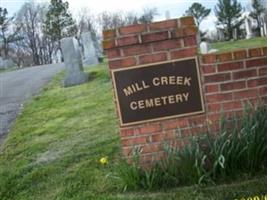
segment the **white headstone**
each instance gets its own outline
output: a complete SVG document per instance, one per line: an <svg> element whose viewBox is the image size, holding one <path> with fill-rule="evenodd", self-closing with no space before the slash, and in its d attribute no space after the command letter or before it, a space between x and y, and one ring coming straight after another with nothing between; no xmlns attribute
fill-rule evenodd
<svg viewBox="0 0 267 200"><path fill-rule="evenodd" d="M218 52L218 49L210 49L208 53L214 53Z"/></svg>
<svg viewBox="0 0 267 200"><path fill-rule="evenodd" d="M249 39L253 37L251 26L251 23L249 19L247 17L245 20L246 34L246 39Z"/></svg>
<svg viewBox="0 0 267 200"><path fill-rule="evenodd" d="M267 14L263 13L263 15L262 13L260 17L261 29L261 36L263 37L267 36Z"/></svg>
<svg viewBox="0 0 267 200"><path fill-rule="evenodd" d="M90 32L86 32L88 33L84 33L81 35L81 39L84 51L84 58L83 63L89 65L99 64L98 63L98 56L93 42L92 37Z"/></svg>
<svg viewBox="0 0 267 200"><path fill-rule="evenodd" d="M260 28L260 36L263 37L265 36L264 29L263 25L261 25Z"/></svg>
<svg viewBox="0 0 267 200"><path fill-rule="evenodd" d="M238 32L236 27L233 32L233 36L234 40L237 40L238 38Z"/></svg>
<svg viewBox="0 0 267 200"><path fill-rule="evenodd" d="M69 37L67 38L63 38L61 41L61 46L64 59L64 63L66 68L67 73L65 78L64 81L64 86L66 87L71 86L78 85L87 81L88 79L88 75L86 75L83 71L82 59L81 56L79 48L78 41L73 37Z"/></svg>
<svg viewBox="0 0 267 200"><path fill-rule="evenodd" d="M211 45L207 42L204 41L200 43L200 50L201 54L203 54L214 53L218 51L217 49L211 49Z"/></svg>
<svg viewBox="0 0 267 200"><path fill-rule="evenodd" d="M219 41L223 41L224 39L224 33L222 29L221 28L217 28L218 39Z"/></svg>
<svg viewBox="0 0 267 200"><path fill-rule="evenodd" d="M263 25L264 32L264 36L267 36L267 22L264 22Z"/></svg>
<svg viewBox="0 0 267 200"><path fill-rule="evenodd" d="M202 54L207 54L209 52L210 48L210 44L206 42L201 42L200 45L200 50Z"/></svg>

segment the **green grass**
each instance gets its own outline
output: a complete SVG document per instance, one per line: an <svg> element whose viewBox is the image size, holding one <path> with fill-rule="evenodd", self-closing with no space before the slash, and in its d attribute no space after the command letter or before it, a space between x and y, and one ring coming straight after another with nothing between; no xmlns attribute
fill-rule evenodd
<svg viewBox="0 0 267 200"><path fill-rule="evenodd" d="M233 41L221 42L213 43L211 44L212 48L217 49L221 52L237 50L241 49L252 48L256 47L267 46L267 37L259 37L255 38L242 40Z"/></svg>
<svg viewBox="0 0 267 200"><path fill-rule="evenodd" d="M5 69L0 69L0 73L8 72L16 70L20 70L16 67L13 67Z"/></svg>
<svg viewBox="0 0 267 200"><path fill-rule="evenodd" d="M220 200L253 196L267 193L267 176L263 175L248 181L246 177L240 178L240 182L224 185L201 188L195 186L179 188L165 191L161 190L149 193L145 192L126 193L122 192L122 184L116 174L116 168L120 155L120 146L117 121L114 107L111 83L106 65L101 65L90 68L92 80L84 85L67 88L61 87L62 74L56 77L41 93L25 105L23 112L18 118L0 151L0 200L37 200L68 199L83 200L91 199L96 200L121 199L143 200L178 199L216 199ZM99 165L99 159L104 156L108 156L109 164L105 166Z"/></svg>

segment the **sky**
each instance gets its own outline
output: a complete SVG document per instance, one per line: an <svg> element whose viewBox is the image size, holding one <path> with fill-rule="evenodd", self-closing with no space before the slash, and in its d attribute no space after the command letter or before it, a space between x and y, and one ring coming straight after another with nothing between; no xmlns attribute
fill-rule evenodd
<svg viewBox="0 0 267 200"><path fill-rule="evenodd" d="M109 12L118 11L129 11L137 13L141 13L144 8L152 8L156 7L158 11L159 15L157 16L156 21L164 20L166 15L166 11L168 11L171 18L176 18L181 17L190 5L194 2L199 2L207 8L212 9L212 13L202 23L200 28L203 30L210 30L215 28L215 24L216 18L214 14L214 7L217 3L217 0L201 0L197 1L191 0L68 0L70 8L70 10L74 16L77 16L82 9L87 8L89 9L91 13L96 14L100 13L104 11L111 11ZM8 9L10 15L12 15L19 10L23 3L31 1L40 2L49 2L49 0L0 0L0 7L4 7ZM239 0L243 7L247 8L250 4L250 0Z"/></svg>

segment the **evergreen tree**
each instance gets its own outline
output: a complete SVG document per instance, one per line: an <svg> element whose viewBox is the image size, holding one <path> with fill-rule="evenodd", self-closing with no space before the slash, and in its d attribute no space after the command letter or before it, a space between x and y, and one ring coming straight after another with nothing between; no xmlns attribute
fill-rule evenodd
<svg viewBox="0 0 267 200"><path fill-rule="evenodd" d="M9 49L9 45L21 39L18 35L19 27L16 28L18 29L11 30L11 23L13 19L13 17L9 18L7 17L8 13L7 9L5 8L1 8L0 6L0 43L4 52L4 57L7 57L8 55ZM1 49L0 51L0 57L1 55Z"/></svg>
<svg viewBox="0 0 267 200"><path fill-rule="evenodd" d="M145 8L143 11L143 13L136 22L140 21L138 22L141 23L147 23L145 24L149 23L153 22L153 21L156 15L157 17L158 13L158 12L156 8Z"/></svg>
<svg viewBox="0 0 267 200"><path fill-rule="evenodd" d="M212 9L209 9L205 8L202 4L198 3L193 3L185 12L185 16L193 16L196 23L196 26L199 28L201 22L210 14L211 10ZM200 36L201 40L205 40L206 31L198 31L200 32Z"/></svg>
<svg viewBox="0 0 267 200"><path fill-rule="evenodd" d="M68 2L64 2L61 0L51 0L50 4L48 8L48 11L46 15L46 19L44 25L44 32L50 37L52 41L58 44L58 48L61 52L61 47L60 40L65 37L75 36L77 32L77 27L68 9L70 7L69 6Z"/></svg>
<svg viewBox="0 0 267 200"><path fill-rule="evenodd" d="M261 27L260 20L260 15L264 13L266 10L265 8L262 0L252 0L252 11L250 12L250 16L257 21L257 25L256 30L258 33L259 35L260 31L260 25Z"/></svg>
<svg viewBox="0 0 267 200"><path fill-rule="evenodd" d="M215 7L215 14L217 17L217 25L221 25L224 27L225 31L226 39L229 40L233 38L233 34L234 30L235 29L239 30L241 25L244 21L245 20L241 18L242 12L242 7L240 3L235 0L219 0L218 4Z"/></svg>
<svg viewBox="0 0 267 200"><path fill-rule="evenodd" d="M202 4L198 3L193 3L188 9L185 13L186 15L193 16L195 20L197 26L199 27L200 23L210 14L211 10L212 9L209 9L205 8Z"/></svg>

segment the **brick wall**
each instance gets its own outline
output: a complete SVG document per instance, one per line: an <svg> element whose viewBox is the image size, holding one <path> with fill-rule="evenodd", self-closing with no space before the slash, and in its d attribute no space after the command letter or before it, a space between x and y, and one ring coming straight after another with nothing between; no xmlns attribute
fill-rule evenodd
<svg viewBox="0 0 267 200"><path fill-rule="evenodd" d="M201 81L205 107L205 113L191 116L140 124L126 127L120 127L122 151L125 156L131 155L133 148L138 147L142 149L141 162L149 162L159 159L163 152L163 146L166 142L171 145L181 146L191 135L198 134L206 130L208 126L214 130L218 130L218 122L223 112L228 117L238 114L242 114L242 104L249 100L255 103L259 99L264 99L267 103L267 47L250 49L216 54L198 55L199 61ZM130 67L138 65L158 62L190 57L197 55L197 31L192 17L185 17L177 19L169 20L145 25L145 24L134 25L120 28L115 30L108 30L103 33L104 37L103 45L108 57L110 70Z"/></svg>

